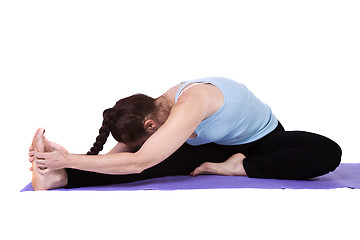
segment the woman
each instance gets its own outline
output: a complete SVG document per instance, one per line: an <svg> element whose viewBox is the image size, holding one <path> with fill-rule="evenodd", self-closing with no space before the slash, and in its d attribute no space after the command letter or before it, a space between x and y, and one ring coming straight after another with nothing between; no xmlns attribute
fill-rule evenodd
<svg viewBox="0 0 360 240"><path fill-rule="evenodd" d="M37 131L29 155L33 165L33 189L47 189L59 187L76 187L124 182L168 175L189 174L193 176L200 174L215 174L245 176L258 178L305 179L319 176L334 171L340 163L341 149L336 143L325 137L312 133L297 131L285 131L269 107L258 99L243 85L227 78L213 77L184 82L175 86L156 99L140 94L121 99L115 106L104 111L103 115L104 119L95 143L87 155L79 155L71 154L58 144L50 143L43 135L42 129ZM110 133L119 142L107 155L97 155L102 149Z"/></svg>

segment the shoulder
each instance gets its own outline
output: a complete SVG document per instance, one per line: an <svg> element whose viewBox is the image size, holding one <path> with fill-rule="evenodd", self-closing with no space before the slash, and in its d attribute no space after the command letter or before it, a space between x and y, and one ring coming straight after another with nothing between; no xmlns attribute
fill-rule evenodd
<svg viewBox="0 0 360 240"><path fill-rule="evenodd" d="M209 97L211 93L209 91L209 86L205 86L209 84L203 84L195 86L193 86L182 93L180 97L179 96L176 102L177 95L181 92L184 83L179 83L181 84L176 85L168 90L162 95L165 96L174 104L187 102L197 100L197 101L206 100L206 97ZM187 86L190 86L195 83L192 83Z"/></svg>
<svg viewBox="0 0 360 240"><path fill-rule="evenodd" d="M172 87L166 91L163 95L164 96L165 96L173 103L175 103L175 99L177 92L182 85L182 83L181 83L179 84L178 84Z"/></svg>
<svg viewBox="0 0 360 240"><path fill-rule="evenodd" d="M195 85L188 89L179 97L177 103L174 105L181 105L191 109L196 112L203 117L202 120L207 118L213 114L219 109L220 109L224 102L224 98L223 94L221 90L215 86L211 84L198 84L200 85Z"/></svg>
<svg viewBox="0 0 360 240"><path fill-rule="evenodd" d="M182 92L178 93L179 95L175 104L175 106L178 105L187 106L188 108L197 109L196 111L199 111L199 113L207 115L207 111L208 112L211 105L214 101L213 96L214 98L214 86L207 84L201 84L195 85L195 83L193 83L188 85L189 88L187 89L182 90Z"/></svg>

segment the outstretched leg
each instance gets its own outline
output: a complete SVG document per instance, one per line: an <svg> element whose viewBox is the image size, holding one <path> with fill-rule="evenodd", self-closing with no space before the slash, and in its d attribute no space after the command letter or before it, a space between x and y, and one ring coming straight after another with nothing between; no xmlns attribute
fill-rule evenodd
<svg viewBox="0 0 360 240"><path fill-rule="evenodd" d="M67 175L65 169L46 171L43 169L39 169L35 161L32 161L32 186L34 190L46 190L50 189L63 187L67 185ZM45 152L50 151L50 145L49 147L50 142L44 137L43 132L44 134L44 129L38 129L34 137L32 144L34 151L41 152Z"/></svg>

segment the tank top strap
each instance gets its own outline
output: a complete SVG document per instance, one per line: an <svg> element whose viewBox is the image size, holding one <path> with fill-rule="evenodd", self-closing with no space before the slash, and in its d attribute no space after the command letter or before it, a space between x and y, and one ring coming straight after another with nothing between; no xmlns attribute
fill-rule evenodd
<svg viewBox="0 0 360 240"><path fill-rule="evenodd" d="M203 84L208 84L208 82L200 82L193 81L189 82L182 82L184 83L178 90L175 98L175 102L177 102L179 97L187 90L196 85Z"/></svg>

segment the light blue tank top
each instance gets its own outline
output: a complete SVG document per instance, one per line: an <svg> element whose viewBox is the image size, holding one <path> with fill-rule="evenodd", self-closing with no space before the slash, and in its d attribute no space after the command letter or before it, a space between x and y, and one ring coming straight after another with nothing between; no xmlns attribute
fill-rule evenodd
<svg viewBox="0 0 360 240"><path fill-rule="evenodd" d="M201 122L195 131L197 138L188 138L187 143L191 145L199 145L213 142L222 145L239 145L249 143L257 140L265 136L276 128L278 124L278 121L276 117L272 112L269 106L260 101L253 93L246 88L246 86L230 79L221 77L211 77L183 82L183 84L178 90L174 101L177 102L181 91L188 85L192 83L209 83L217 87L222 91L224 98L224 102L220 109L212 115Z"/></svg>

